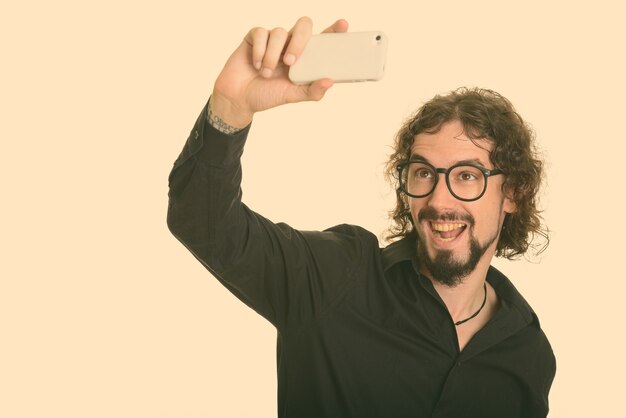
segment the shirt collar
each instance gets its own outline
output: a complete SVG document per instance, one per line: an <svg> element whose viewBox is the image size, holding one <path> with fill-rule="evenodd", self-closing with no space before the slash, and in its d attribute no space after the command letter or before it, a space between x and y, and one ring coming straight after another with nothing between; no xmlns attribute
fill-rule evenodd
<svg viewBox="0 0 626 418"><path fill-rule="evenodd" d="M517 309L524 319L527 324L536 320L538 325L538 319L535 313L527 302L507 277L493 266L489 266L486 279L493 287L500 298L507 301ZM402 262L409 262L416 257L416 237L413 231L406 236L382 249L382 257L383 269L386 274L392 266Z"/></svg>
<svg viewBox="0 0 626 418"><path fill-rule="evenodd" d="M538 317L528 303L518 291L512 283L506 276L493 266L490 266L487 275L487 280L495 290L497 294L500 298L509 302L518 310L526 322L529 323L535 321L539 326Z"/></svg>
<svg viewBox="0 0 626 418"><path fill-rule="evenodd" d="M390 244L382 250L382 259L384 272L386 272L394 265L403 261L410 261L414 256L416 252L416 238L414 233L409 233L408 235Z"/></svg>

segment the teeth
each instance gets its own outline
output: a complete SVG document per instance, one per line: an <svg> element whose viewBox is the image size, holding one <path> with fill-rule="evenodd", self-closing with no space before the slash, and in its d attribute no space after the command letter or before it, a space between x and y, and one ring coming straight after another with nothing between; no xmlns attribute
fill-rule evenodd
<svg viewBox="0 0 626 418"><path fill-rule="evenodd" d="M431 223L433 230L441 232L446 232L454 230L460 228L464 226L464 224L458 223Z"/></svg>

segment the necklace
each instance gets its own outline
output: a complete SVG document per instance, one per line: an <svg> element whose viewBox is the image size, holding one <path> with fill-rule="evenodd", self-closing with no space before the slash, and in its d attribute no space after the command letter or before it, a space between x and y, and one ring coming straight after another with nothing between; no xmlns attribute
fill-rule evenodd
<svg viewBox="0 0 626 418"><path fill-rule="evenodd" d="M458 326L470 320L478 315L486 304L487 294L486 282L485 284L484 282L484 299L481 306L480 307L474 314L467 318L466 319L455 322L455 326Z"/></svg>

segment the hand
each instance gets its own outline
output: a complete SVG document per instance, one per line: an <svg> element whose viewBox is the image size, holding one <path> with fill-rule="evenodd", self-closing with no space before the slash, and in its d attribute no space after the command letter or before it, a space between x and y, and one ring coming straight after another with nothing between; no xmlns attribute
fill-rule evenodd
<svg viewBox="0 0 626 418"><path fill-rule="evenodd" d="M316 101L321 99L329 88L333 85L333 81L329 79L318 80L309 85L295 85L288 78L288 67L296 62L310 39L312 32L312 20L307 17L301 17L289 32L281 28L269 30L257 27L250 30L240 45L230 57L216 81L211 100L211 111L228 124L240 128L250 123L254 113L284 104L305 101ZM344 20L340 19L322 32L346 32L349 24Z"/></svg>

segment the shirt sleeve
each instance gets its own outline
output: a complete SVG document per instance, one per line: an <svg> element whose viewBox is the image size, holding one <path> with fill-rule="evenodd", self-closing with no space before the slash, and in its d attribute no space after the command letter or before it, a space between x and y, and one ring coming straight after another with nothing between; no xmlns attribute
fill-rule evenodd
<svg viewBox="0 0 626 418"><path fill-rule="evenodd" d="M367 250L378 249L376 236L356 226L340 225L321 232L296 230L283 223L276 224L256 213L242 203L241 181L242 173L240 160L250 126L232 135L223 134L207 122L207 106L204 107L169 175L169 200L167 221L170 231L229 291L280 329L296 325L322 314L329 307L338 302L363 268Z"/></svg>

